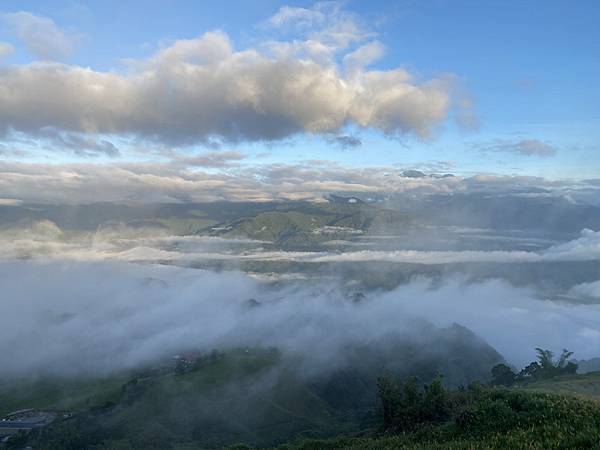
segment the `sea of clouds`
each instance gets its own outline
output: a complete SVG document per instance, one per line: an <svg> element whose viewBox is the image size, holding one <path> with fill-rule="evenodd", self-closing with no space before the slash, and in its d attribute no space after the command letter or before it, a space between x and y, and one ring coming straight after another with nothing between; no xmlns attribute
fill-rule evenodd
<svg viewBox="0 0 600 450"><path fill-rule="evenodd" d="M0 262L0 284L3 299L0 317L0 351L3 355L0 376L7 377L52 374L78 375L83 373L101 375L146 364L190 348L210 349L237 346L276 346L284 351L311 354L318 360L328 361L345 345L374 342L386 333L411 330L412 323L424 320L441 327L458 323L467 327L483 338L517 366L534 359L534 347L575 350L578 358L597 357L600 346L600 304L572 304L544 300L528 289L518 289L498 279L469 284L456 277L434 285L428 279L418 279L387 292L371 293L361 302L351 302L336 283L288 284L277 288L239 272L217 272L169 266L106 261L30 261ZM248 298L258 299L262 305L250 308Z"/></svg>

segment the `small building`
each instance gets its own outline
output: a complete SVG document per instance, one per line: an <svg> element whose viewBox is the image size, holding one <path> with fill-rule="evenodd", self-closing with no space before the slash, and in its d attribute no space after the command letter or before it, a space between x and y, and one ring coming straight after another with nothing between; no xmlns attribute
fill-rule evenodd
<svg viewBox="0 0 600 450"><path fill-rule="evenodd" d="M187 352L173 356L173 358L177 363L188 364L193 364L197 362L202 358L202 354L200 352L194 351L189 351L191 352Z"/></svg>
<svg viewBox="0 0 600 450"><path fill-rule="evenodd" d="M54 421L58 416L57 412L47 411L39 411L31 409L24 409L9 414L0 421L0 442L6 442L12 436L20 432L28 433L34 428L39 428L47 425Z"/></svg>

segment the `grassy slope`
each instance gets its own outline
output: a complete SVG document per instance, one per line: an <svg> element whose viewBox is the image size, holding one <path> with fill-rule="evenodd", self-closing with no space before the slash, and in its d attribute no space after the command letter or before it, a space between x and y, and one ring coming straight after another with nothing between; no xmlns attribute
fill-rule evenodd
<svg viewBox="0 0 600 450"><path fill-rule="evenodd" d="M288 434L305 431L318 433L319 429L329 429L335 425L327 406L307 388L301 385L291 376L279 376L275 379L269 379L269 369L276 363L276 356L268 353L252 352L248 354L238 351L226 355L224 359L196 371L180 375L171 373L155 378L140 380L132 396L125 395L126 408L119 408L102 418L105 426L113 427L117 424L125 424L128 432L141 432L148 427L149 419L159 427L169 428L175 440L196 439L217 444L223 441L222 436L237 436L240 440L255 441L270 427L269 436L274 440L285 438Z"/></svg>
<svg viewBox="0 0 600 450"><path fill-rule="evenodd" d="M201 443L208 448L218 448L233 441L247 442L263 446L285 441L291 437L317 437L350 431L356 424L336 418L330 406L305 383L288 371L272 371L279 359L279 353L270 351L238 349L227 352L223 358L209 363L198 370L178 374L172 371L150 376L138 375L135 382L126 384L126 378L115 377L111 380L92 380L76 383L59 382L20 386L16 389L0 391L0 403L4 413L23 408L57 409L82 412L73 419L45 430L40 442L50 442L64 438L56 434L62 425L74 425L93 441L88 443L95 445L108 439L112 442L144 448L148 442L161 441L181 445L191 442Z"/></svg>
<svg viewBox="0 0 600 450"><path fill-rule="evenodd" d="M365 232L369 230L400 228L407 224L407 219L399 213L372 205L360 204L336 204L332 203L314 204L301 204L284 205L269 211L261 212L255 215L242 218L222 225L230 227L226 233L232 235L242 235L257 239L270 241L282 244L296 244L308 242L320 242L333 239L352 238L353 234L346 231L351 230L359 230ZM315 230L326 226L333 227L340 227L337 232L324 234L315 233Z"/></svg>
<svg viewBox="0 0 600 450"><path fill-rule="evenodd" d="M172 370L158 376L145 376L142 370L137 375L133 373L124 373L105 378L86 378L78 380L54 378L41 381L30 381L26 380L15 382L6 381L0 384L0 415L19 409L31 408L42 409L81 410L93 406L98 406L108 401L114 401L120 398L123 385L135 376L141 384L152 383L157 388L165 390L176 389L184 396L196 392L201 392L217 385L227 383L233 379L255 373L268 368L275 362L276 354L236 349L227 353L224 358L199 370L176 375Z"/></svg>
<svg viewBox="0 0 600 450"><path fill-rule="evenodd" d="M280 446L278 450L323 450L334 449L363 450L411 449L415 450L436 449L541 449L600 449L600 403L572 396L512 390L493 390L484 393L482 397L451 422L435 426L423 426L415 431L398 434L367 437L344 437L326 440L306 440ZM470 419L466 421L460 417Z"/></svg>
<svg viewBox="0 0 600 450"><path fill-rule="evenodd" d="M10 383L6 381L0 384L0 417L16 410L31 408L38 409L77 411L85 410L91 406L102 404L108 401L116 401L120 395L122 385L128 380L128 375L114 376L109 378L80 380L75 382L67 382L59 379L40 381L24 381L17 383Z"/></svg>
<svg viewBox="0 0 600 450"><path fill-rule="evenodd" d="M600 372L591 372L591 373L576 375L568 375L540 381L523 386L514 388L520 390L534 392L542 392L560 394L570 394L584 397L595 400L600 400Z"/></svg>
<svg viewBox="0 0 600 450"><path fill-rule="evenodd" d="M203 442L204 448L219 448L229 440L250 442L262 446L291 439L291 443L283 445L280 449L308 450L325 449L397 449L550 448L594 448L593 439L600 443L600 403L579 398L583 396L597 399L600 392L600 373L561 377L507 390L491 391L492 399L471 408L480 422L466 428L458 428L453 424L422 428L417 432L391 436L340 437L336 439L320 440L309 439L320 435L342 433L360 429L357 425L343 424L334 415L329 405L308 386L303 385L290 373L269 378L270 370L278 360L278 353L242 349L229 352L221 359L196 371L179 374L171 372L149 377L139 376L134 386L122 389L127 376L73 383L45 382L18 387L0 386L0 412L5 413L17 409L29 407L81 411L112 401L119 405L89 417L94 426L118 431L112 444L130 448L131 443L125 436L136 436L141 444L161 437L185 446L185 442Z"/></svg>

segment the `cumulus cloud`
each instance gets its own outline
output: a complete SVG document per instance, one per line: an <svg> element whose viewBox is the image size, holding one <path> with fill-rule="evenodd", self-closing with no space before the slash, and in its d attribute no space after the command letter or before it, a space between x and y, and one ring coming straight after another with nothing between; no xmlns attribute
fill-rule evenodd
<svg viewBox="0 0 600 450"><path fill-rule="evenodd" d="M346 55L343 60L346 70L351 74L356 72L376 61L384 55L384 46L378 41L374 41L361 46L352 52Z"/></svg>
<svg viewBox="0 0 600 450"><path fill-rule="evenodd" d="M39 58L49 60L57 58L60 59L70 56L79 37L67 33L58 26L51 18L39 16L25 11L20 12L8 13L2 14L0 17L12 30L25 45L28 51Z"/></svg>
<svg viewBox="0 0 600 450"><path fill-rule="evenodd" d="M311 22L309 37L287 41L267 41L255 48L236 50L225 32L212 30L194 39L177 40L143 60L128 60L129 70L105 72L78 66L47 62L9 66L0 73L0 133L18 132L37 136L48 128L64 133L118 135L123 138L138 138L179 145L217 141L235 142L280 140L299 133L338 134L348 125L374 129L391 136L409 134L428 139L448 115L453 105L453 80L447 76L423 81L401 67L385 70L366 69L382 52L381 44L374 40L354 48L370 36L337 5L320 5L311 13L303 13L296 8L281 10L271 22L278 25L296 19ZM46 24L34 37L65 53L71 41L57 31L53 38L39 38L52 22L26 13L13 13L5 18L20 26L23 33L37 23ZM37 44L36 53L52 53ZM312 15L324 14L323 23Z"/></svg>
<svg viewBox="0 0 600 450"><path fill-rule="evenodd" d="M484 152L506 152L518 154L526 156L547 157L553 156L559 151L556 147L548 143L535 139L524 139L520 140L496 140L490 143L475 144L474 147L478 150Z"/></svg>

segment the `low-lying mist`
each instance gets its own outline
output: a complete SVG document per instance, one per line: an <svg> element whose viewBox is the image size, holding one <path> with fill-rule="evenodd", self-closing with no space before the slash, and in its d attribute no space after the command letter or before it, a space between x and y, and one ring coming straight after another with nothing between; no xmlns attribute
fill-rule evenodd
<svg viewBox="0 0 600 450"><path fill-rule="evenodd" d="M0 282L2 301L0 319L0 351L3 356L0 377L13 377L51 374L56 375L106 374L119 370L137 367L189 349L206 350L236 346L274 346L287 353L308 356L316 365L335 366L335 357L344 346L372 342L391 332L416 333L415 324L424 321L443 327L458 323L469 328L498 350L511 364L520 365L534 359L534 347L575 350L577 359L597 356L600 345L600 304L569 304L538 299L532 290L514 288L500 279L471 284L453 277L435 284L423 278L386 292L372 292L359 302L349 299L347 291L337 283L292 283L275 287L238 272L217 272L166 266L111 262L57 261L48 262L34 261L7 261L0 264ZM426 352L427 340L418 334Z"/></svg>
<svg viewBox="0 0 600 450"><path fill-rule="evenodd" d="M508 246L501 249L485 249L481 244L481 237L475 234L465 247L452 249L430 248L426 250L422 249L423 240L430 240L429 234L419 238L417 233L406 236L370 236L373 240L382 242L350 242L333 240L324 243L328 251L309 249L298 251L286 251L271 242L243 238L238 236L226 237L196 235L180 236L169 234L164 230L152 228L133 228L118 224L91 232L66 233L50 221L44 220L25 227L0 229L0 259L28 258L127 261L149 262L166 261L188 264L198 261L271 261L313 263L376 262L405 263L435 265L469 263L528 263L594 261L600 260L600 232L584 228L576 238L565 241L547 241L546 247L529 250ZM516 241L539 242L535 237L527 236ZM346 246L339 247L340 242L344 242Z"/></svg>

